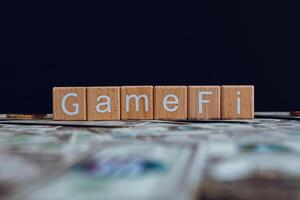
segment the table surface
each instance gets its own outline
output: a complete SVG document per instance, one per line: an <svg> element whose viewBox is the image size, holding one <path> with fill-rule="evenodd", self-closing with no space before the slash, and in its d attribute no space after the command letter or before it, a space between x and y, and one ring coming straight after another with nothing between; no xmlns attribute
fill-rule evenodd
<svg viewBox="0 0 300 200"><path fill-rule="evenodd" d="M264 113L256 113L256 118L252 120L186 121L83 121L79 122L65 121L53 121L50 115L0 115L0 199L50 200L79 199L103 199L108 200L113 199L148 200L165 199L295 199L300 199L299 189L300 185L300 118L284 112L275 113L268 112Z"/></svg>

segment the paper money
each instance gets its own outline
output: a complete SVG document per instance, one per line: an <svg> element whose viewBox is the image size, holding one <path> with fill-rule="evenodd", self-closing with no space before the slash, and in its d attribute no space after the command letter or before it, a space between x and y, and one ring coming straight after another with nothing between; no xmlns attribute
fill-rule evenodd
<svg viewBox="0 0 300 200"><path fill-rule="evenodd" d="M156 120L144 121L68 122L53 121L49 118L41 119L20 119L13 115L0 117L0 163L0 199L54 200L61 199L206 199L299 199L300 163L298 158L300 154L300 121L297 117L284 113L256 113L257 117L253 120L199 121L195 122L187 120L181 121L164 121Z"/></svg>
<svg viewBox="0 0 300 200"><path fill-rule="evenodd" d="M96 153L72 167L66 174L54 182L27 197L32 200L37 199L53 200L64 199L150 199L177 199L182 191L182 186L185 176L186 171L190 164L190 159L194 149L190 148L186 146L143 142L126 142L122 143L110 144L100 149Z"/></svg>

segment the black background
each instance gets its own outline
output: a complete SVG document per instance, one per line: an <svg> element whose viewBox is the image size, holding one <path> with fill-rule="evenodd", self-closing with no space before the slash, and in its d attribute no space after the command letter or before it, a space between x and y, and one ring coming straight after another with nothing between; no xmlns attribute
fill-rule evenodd
<svg viewBox="0 0 300 200"><path fill-rule="evenodd" d="M150 84L151 85L255 84L256 111L271 111L300 110L300 95L298 90L300 39L300 18L299 5L288 1L223 1L198 1L148 2L144 1L132 2L127 1L93 4L73 3L66 5L30 5L26 4L3 7L6 12L1 13L1 56L2 60L0 86L1 92L0 113L41 113L52 112L52 99L51 88L55 86L85 86Z"/></svg>

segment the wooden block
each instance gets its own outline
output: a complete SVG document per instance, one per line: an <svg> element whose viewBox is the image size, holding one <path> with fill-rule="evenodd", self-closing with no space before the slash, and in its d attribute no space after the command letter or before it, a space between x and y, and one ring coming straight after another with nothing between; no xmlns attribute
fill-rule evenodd
<svg viewBox="0 0 300 200"><path fill-rule="evenodd" d="M221 118L224 119L250 119L254 118L254 87L251 85L244 85L246 86L239 85L241 86L238 85L234 86L221 86Z"/></svg>
<svg viewBox="0 0 300 200"><path fill-rule="evenodd" d="M86 87L54 87L53 90L53 119L56 120L86 120Z"/></svg>
<svg viewBox="0 0 300 200"><path fill-rule="evenodd" d="M198 119L220 119L220 86L188 86L188 118L197 120Z"/></svg>
<svg viewBox="0 0 300 200"><path fill-rule="evenodd" d="M122 120L135 119L153 119L153 86L122 86L121 89L121 118Z"/></svg>
<svg viewBox="0 0 300 200"><path fill-rule="evenodd" d="M87 119L90 120L120 120L120 87L88 87L87 90Z"/></svg>
<svg viewBox="0 0 300 200"><path fill-rule="evenodd" d="M187 87L185 86L156 86L154 89L154 119L173 120L186 119L187 117Z"/></svg>

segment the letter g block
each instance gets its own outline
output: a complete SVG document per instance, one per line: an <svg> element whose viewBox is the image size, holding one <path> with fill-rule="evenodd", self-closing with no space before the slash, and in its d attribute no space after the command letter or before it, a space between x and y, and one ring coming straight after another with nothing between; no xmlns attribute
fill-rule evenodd
<svg viewBox="0 0 300 200"><path fill-rule="evenodd" d="M54 87L53 90L53 119L56 120L86 120L86 87Z"/></svg>

